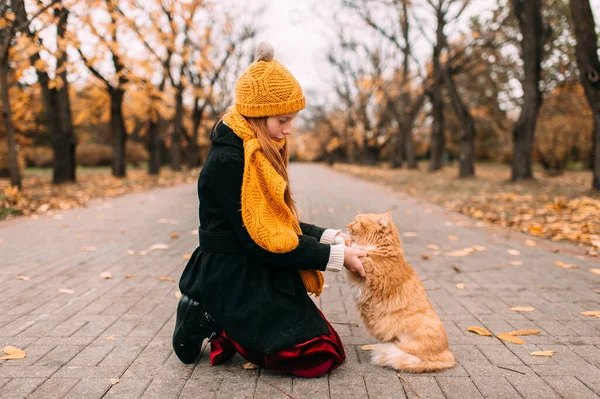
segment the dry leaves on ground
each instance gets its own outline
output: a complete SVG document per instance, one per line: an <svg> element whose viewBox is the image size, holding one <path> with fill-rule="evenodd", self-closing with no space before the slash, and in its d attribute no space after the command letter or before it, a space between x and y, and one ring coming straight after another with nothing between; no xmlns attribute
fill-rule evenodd
<svg viewBox="0 0 600 399"><path fill-rule="evenodd" d="M161 276L157 277L158 280L163 281L173 282L175 281L172 277L166 276Z"/></svg>
<svg viewBox="0 0 600 399"><path fill-rule="evenodd" d="M376 344L368 344L370 345L365 345L361 346L361 350L366 351L371 351L375 348Z"/></svg>
<svg viewBox="0 0 600 399"><path fill-rule="evenodd" d="M467 286L463 283L457 283L456 286L457 289L464 290L466 287Z"/></svg>
<svg viewBox="0 0 600 399"><path fill-rule="evenodd" d="M518 330L507 333L507 335L516 336L521 336L536 335L540 333L542 331L538 330L534 330L536 329L532 330Z"/></svg>
<svg viewBox="0 0 600 399"><path fill-rule="evenodd" d="M16 192L15 187L11 188L9 179L0 179L0 219L8 214L12 217L22 215L54 214L58 212L83 206L93 199L115 197L131 192L139 192L160 187L167 187L182 183L189 183L197 180L199 169L192 169L176 173L168 168L162 168L159 176L150 176L145 169L128 169L126 178L117 178L112 176L109 168L78 169L78 182L58 185L53 185L51 171L31 172L25 171L22 181L23 189Z"/></svg>
<svg viewBox="0 0 600 399"><path fill-rule="evenodd" d="M524 344L525 342L519 338L518 338L515 336L508 334L500 334L496 335L496 337L504 341L509 342L516 344Z"/></svg>
<svg viewBox="0 0 600 399"><path fill-rule="evenodd" d="M586 316L600 316L600 310L596 311L588 311L580 312L581 315Z"/></svg>
<svg viewBox="0 0 600 399"><path fill-rule="evenodd" d="M109 272L104 272L100 274L99 277L103 279L112 279L112 274Z"/></svg>
<svg viewBox="0 0 600 399"><path fill-rule="evenodd" d="M241 366L246 370L252 370L260 368L257 365L250 362L246 362L248 363L245 363Z"/></svg>
<svg viewBox="0 0 600 399"><path fill-rule="evenodd" d="M578 266L574 264L567 264L559 260L555 262L555 266L566 269L573 269L578 268Z"/></svg>

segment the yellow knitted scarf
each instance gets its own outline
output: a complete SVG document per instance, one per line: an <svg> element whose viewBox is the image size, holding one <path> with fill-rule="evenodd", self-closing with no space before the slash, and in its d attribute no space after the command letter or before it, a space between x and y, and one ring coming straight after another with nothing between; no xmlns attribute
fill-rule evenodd
<svg viewBox="0 0 600 399"><path fill-rule="evenodd" d="M284 200L284 194L287 183L265 156L258 138L245 119L233 106L222 119L243 142L244 152L244 169L241 195L242 217L245 226L250 236L260 247L274 253L286 253L296 248L299 244L298 235L302 234L298 221ZM324 281L323 274L317 270L298 270L307 291L319 296L323 289ZM282 150L285 140L273 140L278 149Z"/></svg>

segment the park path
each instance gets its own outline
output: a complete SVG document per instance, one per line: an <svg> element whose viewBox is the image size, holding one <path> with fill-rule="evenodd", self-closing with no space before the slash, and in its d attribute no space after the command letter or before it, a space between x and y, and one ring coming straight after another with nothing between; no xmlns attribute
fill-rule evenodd
<svg viewBox="0 0 600 399"><path fill-rule="evenodd" d="M588 398L600 396L600 318L581 316L580 312L600 309L600 276L590 273L589 268L600 268L598 260L581 256L579 248L537 239L537 247L525 246L523 234L483 226L474 221L408 195L313 164L293 164L292 185L304 221L327 227L344 228L356 213L382 213L390 209L403 238L405 254L425 284L432 303L443 320L459 366L443 372L420 375L401 374L368 364L368 354L359 347L376 342L363 330L344 274L325 273L328 287L316 302L338 330L347 350L347 361L330 375L317 379L303 379L254 370L244 370L239 355L223 366L209 367L206 354L194 365L183 365L173 354L170 341L175 319L177 282L186 262L184 256L196 249L197 203L195 183L92 202L89 206L34 219L24 218L0 222L0 345L18 346L28 352L25 359L0 362L0 398L287 398L381 398ZM541 329L540 335L522 337L526 345L518 345L467 332L470 325L482 326L497 334L526 329ZM478 245L487 248L462 257L450 257L447 253ZM530 357L530 351L555 350L554 357ZM535 307L535 311L520 314L508 309L515 306ZM563 269L553 265L558 261L580 266L576 269ZM112 279L98 277L102 272L111 272ZM17 276L29 276L29 281L17 280ZM438 252L426 246L438 245Z"/></svg>

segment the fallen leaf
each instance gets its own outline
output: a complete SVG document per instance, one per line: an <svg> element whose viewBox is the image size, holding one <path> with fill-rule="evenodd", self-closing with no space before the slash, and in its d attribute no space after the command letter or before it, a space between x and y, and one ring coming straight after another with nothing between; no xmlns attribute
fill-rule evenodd
<svg viewBox="0 0 600 399"><path fill-rule="evenodd" d="M418 236L418 234L414 232L405 232L404 231L403 236L408 237L414 237Z"/></svg>
<svg viewBox="0 0 600 399"><path fill-rule="evenodd" d="M16 277L17 280L28 281L30 280L30 277L22 275L20 275Z"/></svg>
<svg viewBox="0 0 600 399"><path fill-rule="evenodd" d="M523 262L521 261L512 261L508 263L513 266L518 266L523 265Z"/></svg>
<svg viewBox="0 0 600 399"><path fill-rule="evenodd" d="M532 307L514 307L510 308L511 311L520 312L530 312L534 310L536 310Z"/></svg>
<svg viewBox="0 0 600 399"><path fill-rule="evenodd" d="M524 241L527 246L533 247L537 247L535 246L537 245L535 241L528 239Z"/></svg>
<svg viewBox="0 0 600 399"><path fill-rule="evenodd" d="M456 288L462 290L466 288L466 285L463 283L457 283L456 286Z"/></svg>
<svg viewBox="0 0 600 399"><path fill-rule="evenodd" d="M431 255L426 254L422 254L421 257L423 260L427 260L431 259Z"/></svg>
<svg viewBox="0 0 600 399"><path fill-rule="evenodd" d="M447 256L456 257L464 257L476 251L472 248L470 247L461 250L457 250L450 252L446 253Z"/></svg>
<svg viewBox="0 0 600 399"><path fill-rule="evenodd" d="M509 342L516 344L524 344L525 342L519 338L516 337L509 334L500 334L496 337L504 341Z"/></svg>
<svg viewBox="0 0 600 399"><path fill-rule="evenodd" d="M0 360L14 360L21 359L26 357L26 352L21 349L11 346L6 346L3 348L3 352L7 355L5 356L0 357Z"/></svg>
<svg viewBox="0 0 600 399"><path fill-rule="evenodd" d="M125 252L129 255L134 255L135 252L132 250L128 250Z"/></svg>
<svg viewBox="0 0 600 399"><path fill-rule="evenodd" d="M508 249L507 251L509 255L517 256L520 255L520 251L513 249Z"/></svg>
<svg viewBox="0 0 600 399"><path fill-rule="evenodd" d="M556 353L556 351L550 350L548 351L539 351L531 352L530 355L533 356L551 357L552 356Z"/></svg>
<svg viewBox="0 0 600 399"><path fill-rule="evenodd" d="M175 233L172 233L171 235L171 239L175 239L179 238L179 234Z"/></svg>
<svg viewBox="0 0 600 399"><path fill-rule="evenodd" d="M182 297L182 292L181 294L180 290L176 290L178 291L175 291L175 296L178 300L179 299Z"/></svg>
<svg viewBox="0 0 600 399"><path fill-rule="evenodd" d="M469 326L467 329L468 331L473 332L481 336L492 336L491 332L483 328L475 326Z"/></svg>
<svg viewBox="0 0 600 399"><path fill-rule="evenodd" d="M176 281L171 277L167 276L161 276L157 278L159 279L157 280L164 281L168 281L172 282Z"/></svg>
<svg viewBox="0 0 600 399"><path fill-rule="evenodd" d="M100 274L99 277L103 279L112 279L112 274L109 272L104 272Z"/></svg>
<svg viewBox="0 0 600 399"><path fill-rule="evenodd" d="M483 246L479 245L475 245L474 247L473 245L473 249L477 251L483 251L487 250L487 248Z"/></svg>
<svg viewBox="0 0 600 399"><path fill-rule="evenodd" d="M582 312L579 314L586 316L600 316L600 310L596 311L588 311Z"/></svg>
<svg viewBox="0 0 600 399"><path fill-rule="evenodd" d="M555 266L557 266L566 269L571 269L578 268L578 266L574 264L567 264L559 260L555 262Z"/></svg>
<svg viewBox="0 0 600 399"><path fill-rule="evenodd" d="M589 269L589 273L590 272L594 274L600 275L600 269L596 268L591 268L593 269Z"/></svg>
<svg viewBox="0 0 600 399"><path fill-rule="evenodd" d="M116 338L113 336L109 336L108 335L107 340L113 340Z"/></svg>
<svg viewBox="0 0 600 399"><path fill-rule="evenodd" d="M429 244L428 243L427 248L434 250L438 250L439 248L439 246L433 244Z"/></svg>
<svg viewBox="0 0 600 399"><path fill-rule="evenodd" d="M600 294L600 290L594 290L594 292L598 293L599 294Z"/></svg>
<svg viewBox="0 0 600 399"><path fill-rule="evenodd" d="M449 236L448 235L448 240L455 241L457 241L457 237L453 235Z"/></svg>
<svg viewBox="0 0 600 399"><path fill-rule="evenodd" d="M125 274L125 278L130 279L130 278L134 278L136 276L133 274Z"/></svg>
<svg viewBox="0 0 600 399"><path fill-rule="evenodd" d="M91 252L96 251L96 248L94 247L82 247L82 249L81 247L82 251L87 251Z"/></svg>
<svg viewBox="0 0 600 399"><path fill-rule="evenodd" d="M258 367L257 365L250 362L244 363L242 367L246 370L251 370L258 369Z"/></svg>
<svg viewBox="0 0 600 399"><path fill-rule="evenodd" d="M73 294L75 291L71 289L66 289L62 288L58 290L59 292L67 294Z"/></svg>
<svg viewBox="0 0 600 399"><path fill-rule="evenodd" d="M196 229L194 230L193 230L189 233L192 235L198 235L198 230Z"/></svg>
<svg viewBox="0 0 600 399"><path fill-rule="evenodd" d="M374 349L376 345L374 344L368 344L370 345L365 345L361 346L361 350L366 351L370 351Z"/></svg>
<svg viewBox="0 0 600 399"><path fill-rule="evenodd" d="M111 386L112 385L114 385L119 383L120 381L120 379L118 378L114 379L110 379Z"/></svg>
<svg viewBox="0 0 600 399"><path fill-rule="evenodd" d="M168 245L164 244L156 244L152 245L149 251L157 250L168 249L169 247Z"/></svg>
<svg viewBox="0 0 600 399"><path fill-rule="evenodd" d="M463 271L455 265L454 264L452 265L451 266L456 273L460 273Z"/></svg>
<svg viewBox="0 0 600 399"><path fill-rule="evenodd" d="M329 288L330 287L329 284L325 284L324 283L323 288Z"/></svg>
<svg viewBox="0 0 600 399"><path fill-rule="evenodd" d="M191 258L192 254L184 254L183 256L185 260L189 260Z"/></svg>
<svg viewBox="0 0 600 399"><path fill-rule="evenodd" d="M540 330L517 330L515 331L514 331L507 333L507 335L516 336L521 336L536 335L540 333Z"/></svg>

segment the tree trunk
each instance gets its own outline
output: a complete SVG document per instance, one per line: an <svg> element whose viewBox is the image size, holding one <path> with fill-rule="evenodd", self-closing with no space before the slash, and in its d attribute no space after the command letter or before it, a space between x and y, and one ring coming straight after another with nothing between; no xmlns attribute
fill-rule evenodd
<svg viewBox="0 0 600 399"><path fill-rule="evenodd" d="M53 146L54 154L53 177L53 184L59 184L65 182L76 182L76 150L77 140L74 134L70 104L69 93L69 85L67 79L66 65L67 61L66 47L57 60L57 70L60 71L59 76L63 83L59 88L53 89L56 102L56 114L52 115L48 115L49 119L54 119L58 120L58 129L54 131ZM64 9L58 11L57 37L64 39L68 15L68 10Z"/></svg>
<svg viewBox="0 0 600 399"><path fill-rule="evenodd" d="M174 123L172 135L171 146L171 153L170 160L171 168L176 171L181 170L181 143L183 116L183 87L178 87L176 93L176 107L174 119Z"/></svg>
<svg viewBox="0 0 600 399"><path fill-rule="evenodd" d="M398 131L396 135L395 139L393 143L393 148L392 168L402 168L405 158L406 148L406 141L407 127L405 122L405 118L401 117L397 119L398 127Z"/></svg>
<svg viewBox="0 0 600 399"><path fill-rule="evenodd" d="M521 114L513 130L513 156L511 180L529 179L533 178L532 167L532 155L534 136L538 112L542 102L542 98L539 86L543 40L543 26L541 12L541 0L512 0L513 10L518 20L522 36L521 45L521 54L524 65L524 78L522 85L524 93Z"/></svg>
<svg viewBox="0 0 600 399"><path fill-rule="evenodd" d="M194 101L193 120L193 128L188 146L187 159L188 166L190 169L198 166L198 153L199 149L198 144L198 133L204 114L205 104L201 108L199 105L200 98L196 97Z"/></svg>
<svg viewBox="0 0 600 399"><path fill-rule="evenodd" d="M109 91L111 102L110 124L113 135L113 147L114 155L112 168L112 172L115 177L125 177L126 175L127 162L126 155L126 145L127 135L122 112L122 106L124 91L120 88L110 88Z"/></svg>
<svg viewBox="0 0 600 399"><path fill-rule="evenodd" d="M476 135L475 122L468 109L461 97L452 76L451 66L444 67L444 77L450 96L452 105L461 125L460 146L460 154L459 177L473 177L475 174L474 164L475 150L475 137Z"/></svg>
<svg viewBox="0 0 600 399"><path fill-rule="evenodd" d="M10 172L10 180L11 186L17 186L20 191L22 188L22 184L20 168L18 162L18 147L16 141L16 136L12 119L12 113L10 103L8 80L9 69L7 56L8 50L6 54L0 55L0 88L3 106L3 113L7 137L8 153L8 161Z"/></svg>
<svg viewBox="0 0 600 399"><path fill-rule="evenodd" d="M444 17L438 12L438 22L436 34L436 43L433 54L433 77L434 81L431 95L433 119L431 138L431 157L428 171L432 172L442 168L442 159L445 148L445 131L444 108L442 93L442 83L443 77L440 59L441 52L445 42L443 30L444 26Z"/></svg>
<svg viewBox="0 0 600 399"><path fill-rule="evenodd" d="M159 120L155 121L152 116L150 121L149 126L147 142L147 147L149 155L148 174L153 175L158 175L160 171L161 164L160 159L159 134L160 120L160 116L158 116Z"/></svg>
<svg viewBox="0 0 600 399"><path fill-rule="evenodd" d="M592 151L593 167L593 176L592 187L596 190L600 190L600 61L598 57L598 51L597 38L595 32L595 22L590 5L589 0L570 0L570 7L572 16L574 23L572 24L577 42L576 49L576 56L580 73L580 76L588 102L592 111L594 120L594 126L592 139L593 147Z"/></svg>

